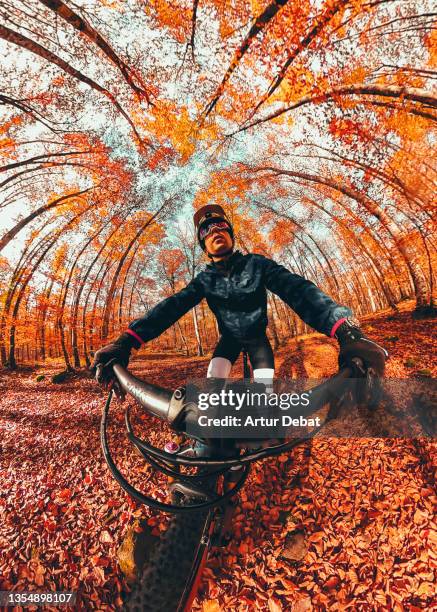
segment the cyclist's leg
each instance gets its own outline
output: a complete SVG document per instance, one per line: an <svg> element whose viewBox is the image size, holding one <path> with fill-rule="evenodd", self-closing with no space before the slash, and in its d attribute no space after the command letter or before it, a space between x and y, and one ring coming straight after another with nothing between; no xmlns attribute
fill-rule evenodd
<svg viewBox="0 0 437 612"><path fill-rule="evenodd" d="M250 361L252 365L254 381L261 382L266 385L266 391L270 393L273 392L274 364L274 354L270 343L266 335L250 340L245 344L247 349Z"/></svg>
<svg viewBox="0 0 437 612"><path fill-rule="evenodd" d="M232 338L222 335L215 349L207 370L207 378L211 383L207 386L208 392L218 392L224 387L224 379L228 379L232 367L238 357L241 350L241 345ZM222 445L223 441L218 440L214 440L212 444L206 444L197 440L193 448L197 456L211 456L211 447L215 448L214 452ZM226 444L226 440L223 442Z"/></svg>
<svg viewBox="0 0 437 612"><path fill-rule="evenodd" d="M207 370L207 378L228 378L231 371L232 366L237 359L241 350L241 345L235 340L226 336L221 336L221 337L215 349Z"/></svg>

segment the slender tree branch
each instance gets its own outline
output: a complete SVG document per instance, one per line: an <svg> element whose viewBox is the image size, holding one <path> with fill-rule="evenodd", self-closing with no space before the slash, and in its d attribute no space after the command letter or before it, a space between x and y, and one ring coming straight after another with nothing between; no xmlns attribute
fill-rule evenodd
<svg viewBox="0 0 437 612"><path fill-rule="evenodd" d="M277 76L272 82L267 92L262 97L249 117L249 119L253 117L258 110L273 94L282 82L289 67L300 53L309 46L318 35L340 10L348 4L349 0L340 0L321 15L314 25L293 51L289 51L287 59L281 68Z"/></svg>
<svg viewBox="0 0 437 612"><path fill-rule="evenodd" d="M315 94L306 96L298 101L287 107L276 111L233 132L228 136L232 136L250 128L278 117L289 111L294 110L305 105L321 103L342 95L347 96L376 96L392 98L401 98L422 104L428 107L437 108L437 96L420 89L386 85L382 86L378 85L360 85L336 88L322 94Z"/></svg>
<svg viewBox="0 0 437 612"><path fill-rule="evenodd" d="M228 68L220 84L204 112L206 118L213 109L222 95L226 84L254 39L261 31L263 31L270 21L274 18L281 8L287 4L288 0L273 0L257 18L254 24L250 29L243 41L235 52Z"/></svg>
<svg viewBox="0 0 437 612"><path fill-rule="evenodd" d="M151 92L147 90L146 86L137 72L126 64L116 53L106 40L87 21L78 14L73 11L61 0L38 0L43 4L64 20L99 47L103 52L120 70L129 86L134 90L137 95L146 99L149 104L151 104L150 98ZM134 78L140 83L140 87L135 83Z"/></svg>
<svg viewBox="0 0 437 612"><path fill-rule="evenodd" d="M57 56L49 50L23 35L8 28L0 24L0 37L7 41L23 48L29 51L51 63L55 64L71 76L80 81L86 84L93 89L106 96L130 125L139 143L142 145L146 144L143 140L140 136L134 124L129 116L119 103L114 95L95 81L82 73L73 67L64 60ZM151 143L146 143L151 147Z"/></svg>

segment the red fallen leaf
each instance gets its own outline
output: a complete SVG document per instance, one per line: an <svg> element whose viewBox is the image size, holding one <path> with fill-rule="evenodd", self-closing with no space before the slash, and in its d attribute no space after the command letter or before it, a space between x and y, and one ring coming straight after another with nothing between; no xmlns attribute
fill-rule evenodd
<svg viewBox="0 0 437 612"><path fill-rule="evenodd" d="M269 612L280 612L282 611L282 607L278 602L278 601L273 598L272 598L268 600L268 602Z"/></svg>
<svg viewBox="0 0 437 612"><path fill-rule="evenodd" d="M42 510L44 507L44 502L41 498L39 501L38 499L37 505L40 510Z"/></svg>
<svg viewBox="0 0 437 612"><path fill-rule="evenodd" d="M58 515L59 509L58 505L53 502L50 501L47 505L47 510L56 516Z"/></svg>
<svg viewBox="0 0 437 612"><path fill-rule="evenodd" d="M47 531L52 532L56 531L57 525L55 521L46 520L44 523L44 527Z"/></svg>
<svg viewBox="0 0 437 612"><path fill-rule="evenodd" d="M110 564L110 560L108 557L102 556L100 556L96 564L97 565L101 567L108 567Z"/></svg>
<svg viewBox="0 0 437 612"><path fill-rule="evenodd" d="M87 473L84 479L85 484L90 484L92 480L92 479L89 473Z"/></svg>
<svg viewBox="0 0 437 612"><path fill-rule="evenodd" d="M270 519L274 522L278 520L280 514L278 509L276 508L272 508L269 513Z"/></svg>
<svg viewBox="0 0 437 612"><path fill-rule="evenodd" d="M120 504L121 503L117 500L110 500L107 502L108 508L118 507Z"/></svg>
<svg viewBox="0 0 437 612"><path fill-rule="evenodd" d="M21 562L18 566L17 573L19 579L23 578L32 579L33 575L30 569L27 564Z"/></svg>
<svg viewBox="0 0 437 612"><path fill-rule="evenodd" d="M311 603L311 599L310 597L306 597L297 601L293 608L293 612L310 612L314 609Z"/></svg>
<svg viewBox="0 0 437 612"><path fill-rule="evenodd" d="M323 531L318 531L316 532L315 532L309 536L308 541L312 543L313 542L317 542L321 541L324 537L325 535Z"/></svg>
<svg viewBox="0 0 437 612"><path fill-rule="evenodd" d="M59 497L64 500L69 501L72 495L72 493L71 489L67 488L62 490L59 492Z"/></svg>
<svg viewBox="0 0 437 612"><path fill-rule="evenodd" d="M40 564L36 567L35 571L35 575L34 580L37 586L43 586L44 582L45 568Z"/></svg>
<svg viewBox="0 0 437 612"><path fill-rule="evenodd" d="M382 512L378 510L377 510L372 509L368 511L368 517L371 518L375 518L380 515L382 514Z"/></svg>
<svg viewBox="0 0 437 612"><path fill-rule="evenodd" d="M104 567L108 567L110 564L110 560L108 557L97 555L95 555L91 557L91 561L94 567L95 566Z"/></svg>
<svg viewBox="0 0 437 612"><path fill-rule="evenodd" d="M128 505L132 508L135 509L137 508L137 503L133 498L128 495L127 498Z"/></svg>
<svg viewBox="0 0 437 612"><path fill-rule="evenodd" d="M97 577L99 579L99 583L100 585L104 584L105 580L105 576L104 571L101 567L95 566L94 569L94 573Z"/></svg>
<svg viewBox="0 0 437 612"><path fill-rule="evenodd" d="M431 488L427 487L423 487L420 489L420 493L421 497L428 497L434 494L434 492Z"/></svg>
<svg viewBox="0 0 437 612"><path fill-rule="evenodd" d="M324 583L323 587L329 589L333 589L339 585L340 581L338 577L339 576L332 576Z"/></svg>

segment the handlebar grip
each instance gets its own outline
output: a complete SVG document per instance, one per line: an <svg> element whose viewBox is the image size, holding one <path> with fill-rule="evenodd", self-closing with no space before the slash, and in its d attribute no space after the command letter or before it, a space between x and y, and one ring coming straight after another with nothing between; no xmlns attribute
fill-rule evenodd
<svg viewBox="0 0 437 612"><path fill-rule="evenodd" d="M99 363L96 367L95 375L95 379L98 383L101 381L102 373L104 368L103 364Z"/></svg>
<svg viewBox="0 0 437 612"><path fill-rule="evenodd" d="M119 364L113 364L113 371L122 389L131 395L150 413L164 420L168 421L170 402L174 392L164 388L153 384L147 383L139 379L134 376Z"/></svg>

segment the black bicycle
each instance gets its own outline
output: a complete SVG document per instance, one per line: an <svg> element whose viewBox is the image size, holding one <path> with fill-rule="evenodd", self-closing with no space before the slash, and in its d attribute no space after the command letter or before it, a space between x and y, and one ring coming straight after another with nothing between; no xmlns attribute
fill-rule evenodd
<svg viewBox="0 0 437 612"><path fill-rule="evenodd" d="M201 573L211 546L225 546L232 536L232 518L235 505L234 498L246 482L252 462L281 454L306 441L320 430L322 426L312 430L309 436L261 447L260 441L212 440L196 447L191 437L183 446L167 444L163 450L138 437L133 430L128 407L124 413L128 438L152 467L171 477L169 485L171 503L164 503L140 492L128 482L118 469L110 453L106 430L111 399L115 391L111 388L101 419L101 442L106 461L114 477L132 498L157 510L171 513L175 515L145 565L141 578L132 591L125 608L132 612L164 610L168 612L189 611L196 595ZM114 375L118 393L128 393L138 401L148 413L168 422L174 431L187 433L186 420L196 415L196 406L187 401L185 386L172 391L144 381L134 376L118 364L112 364ZM329 404L333 413L347 393L356 393L357 378L361 377L369 388L370 377L364 371L362 361L356 358L354 368L344 368L325 382L311 389L311 404L304 410L308 416ZM244 378L250 377L246 356Z"/></svg>

